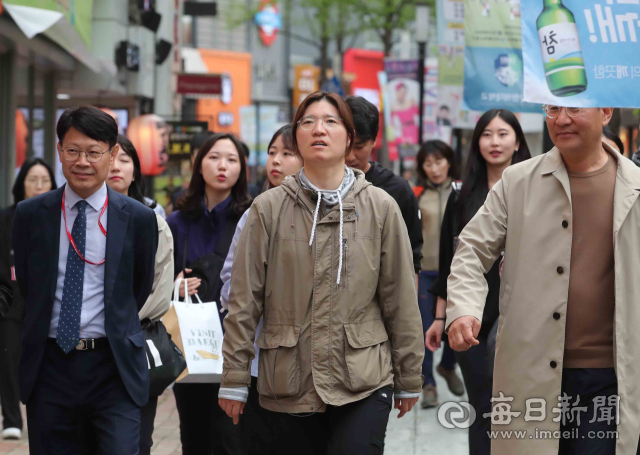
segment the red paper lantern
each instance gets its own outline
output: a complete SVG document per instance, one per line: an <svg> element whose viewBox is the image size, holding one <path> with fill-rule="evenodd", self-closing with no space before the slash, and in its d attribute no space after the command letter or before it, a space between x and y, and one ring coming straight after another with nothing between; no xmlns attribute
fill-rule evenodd
<svg viewBox="0 0 640 455"><path fill-rule="evenodd" d="M27 150L28 126L24 114L18 109L16 112L15 122L16 162L16 168L20 168L26 159Z"/></svg>
<svg viewBox="0 0 640 455"><path fill-rule="evenodd" d="M131 141L136 149L140 160L141 168L143 175L153 176L161 174L165 170L168 159L168 134L166 122L160 116L153 114L148 114L133 119L129 124L127 131L127 136Z"/></svg>

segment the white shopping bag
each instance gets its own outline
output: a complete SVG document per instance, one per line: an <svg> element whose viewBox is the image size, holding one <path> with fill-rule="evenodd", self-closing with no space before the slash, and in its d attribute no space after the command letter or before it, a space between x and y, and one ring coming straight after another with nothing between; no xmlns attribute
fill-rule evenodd
<svg viewBox="0 0 640 455"><path fill-rule="evenodd" d="M177 280L172 301L177 317L183 352L187 363L187 368L176 382L181 383L219 383L221 379L223 364L222 350L223 334L218 308L215 302L202 302L196 293L197 303L193 303L187 291L187 283L184 279L185 291L185 302L179 301L179 287L184 280Z"/></svg>

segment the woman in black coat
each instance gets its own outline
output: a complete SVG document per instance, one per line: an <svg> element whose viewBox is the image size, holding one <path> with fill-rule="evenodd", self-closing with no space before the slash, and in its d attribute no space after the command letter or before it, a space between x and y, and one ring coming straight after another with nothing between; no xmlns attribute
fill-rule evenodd
<svg viewBox="0 0 640 455"><path fill-rule="evenodd" d="M18 369L20 354L20 337L24 308L24 303L12 274L14 264L13 251L11 245L11 231L16 205L20 202L47 192L57 188L53 172L50 166L40 158L32 158L24 163L15 181L13 188L14 205L0 212L0 398L0 405L2 409L3 421L3 439L21 439L23 424L19 406ZM8 306L3 308L3 302Z"/></svg>

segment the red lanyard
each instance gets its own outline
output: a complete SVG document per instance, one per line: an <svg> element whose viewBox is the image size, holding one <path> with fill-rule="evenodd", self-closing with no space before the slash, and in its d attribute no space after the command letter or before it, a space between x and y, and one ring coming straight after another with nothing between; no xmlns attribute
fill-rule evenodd
<svg viewBox="0 0 640 455"><path fill-rule="evenodd" d="M105 263L106 259L105 257L101 262L97 263L92 262L86 259L79 251L72 236L68 230L66 217L65 202L65 194L63 191L62 206L62 211L64 220L65 228L68 238L73 248L80 258L87 263L93 265L101 265ZM100 220L107 208L108 204L108 193L103 207L100 213L98 220L98 224L103 234L107 237L107 232Z"/></svg>

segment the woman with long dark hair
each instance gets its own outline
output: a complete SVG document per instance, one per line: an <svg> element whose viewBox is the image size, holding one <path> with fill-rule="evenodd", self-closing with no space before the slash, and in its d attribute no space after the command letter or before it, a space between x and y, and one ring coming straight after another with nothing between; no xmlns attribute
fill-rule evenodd
<svg viewBox="0 0 640 455"><path fill-rule="evenodd" d="M189 296L198 292L199 296L218 303L221 310L220 299L221 282L220 274L239 220L251 203L247 185L246 162L241 143L233 134L217 133L202 144L194 161L193 174L187 193L177 200L176 209L167 219L173 235L177 279L186 278ZM220 384L177 384L173 388L179 415L183 455L222 454L242 454L242 428L232 424L221 409L215 404ZM191 275L202 261L207 261L206 274L198 276ZM180 296L184 297L184 287L180 285ZM221 318L227 315L223 310Z"/></svg>
<svg viewBox="0 0 640 455"><path fill-rule="evenodd" d="M447 292L447 280L460 233L484 203L490 189L501 179L502 173L509 166L529 159L531 155L523 132L518 120L511 111L504 109L493 109L483 114L475 127L461 188L454 188L447 203L441 229L439 260L439 276L430 291L437 297L435 320L426 333L426 346L433 352L440 346L445 325L445 315ZM470 403L476 411L476 419L469 429L469 439L470 455L490 455L490 440L489 435L491 419L482 416L491 411L492 384L487 375L486 356L488 336L499 315L500 259L485 276L489 289L478 340L480 344L464 352L455 352L456 357L461 368Z"/></svg>
<svg viewBox="0 0 640 455"><path fill-rule="evenodd" d="M439 140L433 140L423 143L416 157L416 170L419 178L418 185L413 188L418 201L421 218L423 239L421 267L418 286L418 297L424 332L426 333L434 320L435 298L429 291L438 276L440 235L442 222L447 201L452 190L452 184L458 178L457 165L453 151L449 145ZM440 364L435 369L447 382L449 390L456 396L464 395L464 385L455 370L456 360L454 352L445 340ZM421 406L424 410L438 406L438 397L433 370L433 353L427 349L423 363L422 372L424 379Z"/></svg>
<svg viewBox="0 0 640 455"><path fill-rule="evenodd" d="M0 397L3 419L3 439L21 439L23 424L19 406L18 369L20 354L20 334L23 320L24 302L16 282L7 277L12 289L12 302L9 312L5 315L0 317L0 372ZM12 190L14 201L12 206L0 212L0 273L9 275L14 263L13 252L11 246L12 228L13 220L17 204L22 201L42 194L57 188L53 171L45 161L39 158L33 158L24 162L16 179Z"/></svg>
<svg viewBox="0 0 640 455"><path fill-rule="evenodd" d="M344 100L334 93L316 92L306 97L295 114L292 135L296 152L304 158L304 167L292 178L286 178L281 185L262 194L253 202L235 253L225 337L223 347L224 366L218 402L235 424L240 421L250 386L255 333L261 317L264 323L255 344L260 348L258 387L260 405L267 416L261 455L306 452L319 455L350 454L366 455L381 454L393 398L402 418L420 397L422 386L421 367L424 347L415 286L415 272L409 237L398 205L390 195L365 180L363 172L346 167L345 160L356 140L352 114Z"/></svg>

